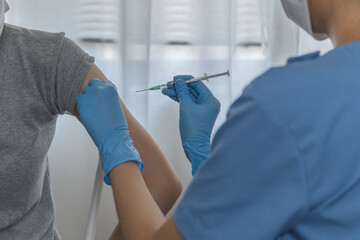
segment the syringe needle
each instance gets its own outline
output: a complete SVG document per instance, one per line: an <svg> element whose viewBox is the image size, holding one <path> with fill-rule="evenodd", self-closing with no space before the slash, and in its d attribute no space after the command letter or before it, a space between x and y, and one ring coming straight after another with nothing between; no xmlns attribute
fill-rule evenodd
<svg viewBox="0 0 360 240"><path fill-rule="evenodd" d="M136 93L141 92L148 91L150 89L146 89L142 90L136 91Z"/></svg>

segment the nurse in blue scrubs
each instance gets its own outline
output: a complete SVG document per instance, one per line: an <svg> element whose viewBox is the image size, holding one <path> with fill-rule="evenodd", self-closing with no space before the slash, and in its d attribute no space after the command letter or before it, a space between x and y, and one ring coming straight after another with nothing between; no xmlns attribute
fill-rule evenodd
<svg viewBox="0 0 360 240"><path fill-rule="evenodd" d="M330 37L336 48L322 57L318 52L290 59L285 67L273 68L252 82L230 108L225 124L217 131L211 147L210 135L220 107L219 102L202 83L186 85L184 81L192 76L177 76L175 89L166 90L162 92L180 104L180 132L185 153L192 164L194 178L173 216L166 220L152 199L140 174L142 162L128 135L127 125L119 104L116 91L111 82L94 80L78 99L78 110L84 124L98 146L104 162L103 166L114 192L120 226L111 238L170 240L184 239L199 240L224 240L229 239L252 240L277 239L286 240L314 239L319 240L349 240L360 239L360 38L360 0L281 0L288 16L315 38L320 40Z"/></svg>

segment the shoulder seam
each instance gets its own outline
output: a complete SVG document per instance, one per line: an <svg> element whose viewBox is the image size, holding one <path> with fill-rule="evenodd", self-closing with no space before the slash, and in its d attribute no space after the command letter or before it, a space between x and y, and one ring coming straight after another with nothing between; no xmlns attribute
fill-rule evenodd
<svg viewBox="0 0 360 240"><path fill-rule="evenodd" d="M22 34L26 36L30 35L30 33L37 33L45 35L45 34L52 35L54 39L59 38L59 36L64 37L65 35L65 33L61 32L48 32L40 30L32 29L30 29L14 25L10 24L6 24L6 27L8 31L11 31L20 32L20 34ZM21 31L22 30L24 31Z"/></svg>

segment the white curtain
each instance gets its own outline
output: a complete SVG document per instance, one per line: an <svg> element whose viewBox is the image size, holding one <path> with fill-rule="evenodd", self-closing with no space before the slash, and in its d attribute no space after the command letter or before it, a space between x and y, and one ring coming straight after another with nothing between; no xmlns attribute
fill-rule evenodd
<svg viewBox="0 0 360 240"><path fill-rule="evenodd" d="M244 87L254 78L270 66L284 64L287 58L314 48L313 41L308 39L300 41L302 34L285 16L279 0L92 0L31 0L8 0L11 9L7 15L7 22L30 28L56 32L63 31L84 49L96 58L96 63L103 71L118 87L121 96L131 111L153 136L174 166L185 187L191 182L190 166L182 150L178 129L178 105L158 92L135 93L135 91L170 81L174 75L187 74L197 76L222 72L231 70L231 77L224 77L211 81L208 85L223 105L215 130L225 121L227 110L234 99L240 95ZM81 125L72 117L64 116L59 118L55 139L49 154L50 158L57 214L56 224L64 240L84 238L86 221L97 160L97 151ZM100 210L96 239L106 239L116 224L116 215L110 188L105 187ZM325 49L323 44L315 46ZM262 29L261 21L265 24Z"/></svg>
<svg viewBox="0 0 360 240"><path fill-rule="evenodd" d="M321 42L315 40L308 34L288 19L284 11L280 0L259 0L260 4L262 24L262 28L264 53L269 60L271 66L280 66L285 64L288 57L300 55L320 50L323 54L332 49L333 45L329 39Z"/></svg>

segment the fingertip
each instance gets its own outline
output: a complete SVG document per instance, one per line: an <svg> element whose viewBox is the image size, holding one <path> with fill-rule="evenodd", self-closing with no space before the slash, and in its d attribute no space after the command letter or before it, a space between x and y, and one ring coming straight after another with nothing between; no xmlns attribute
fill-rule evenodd
<svg viewBox="0 0 360 240"><path fill-rule="evenodd" d="M161 93L164 95L168 96L170 93L171 95L171 91L173 90L167 89L162 89Z"/></svg>
<svg viewBox="0 0 360 240"><path fill-rule="evenodd" d="M103 84L112 85L114 84L109 80L107 79L103 81Z"/></svg>
<svg viewBox="0 0 360 240"><path fill-rule="evenodd" d="M160 92L162 92L162 94L177 102L178 102L178 98L175 90L168 89L164 89Z"/></svg>
<svg viewBox="0 0 360 240"><path fill-rule="evenodd" d="M166 96L173 97L177 97L177 91L176 93L175 89L165 89L161 92Z"/></svg>
<svg viewBox="0 0 360 240"><path fill-rule="evenodd" d="M187 84L186 84L184 79L180 78L178 79L176 79L175 82L175 88L180 87L185 87L186 86L187 88Z"/></svg>
<svg viewBox="0 0 360 240"><path fill-rule="evenodd" d="M115 86L113 82L107 79L102 82L105 84L106 84L110 85Z"/></svg>
<svg viewBox="0 0 360 240"><path fill-rule="evenodd" d="M117 88L115 84L111 81L107 79L108 80L104 80L103 82L105 85L113 87L117 92Z"/></svg>
<svg viewBox="0 0 360 240"><path fill-rule="evenodd" d="M96 78L92 79L91 79L88 84L88 86L92 86L96 85L101 84L101 83L100 79Z"/></svg>
<svg viewBox="0 0 360 240"><path fill-rule="evenodd" d="M175 90L177 94L182 96L183 95L188 92L189 92L188 86L183 79L177 79L175 82L174 87L175 85Z"/></svg>
<svg viewBox="0 0 360 240"><path fill-rule="evenodd" d="M90 90L90 86L86 86L85 89L84 87L81 93L81 94L85 94L86 93Z"/></svg>
<svg viewBox="0 0 360 240"><path fill-rule="evenodd" d="M178 75L173 77L174 81L181 79L185 81L188 80L195 78L194 77L190 75Z"/></svg>

